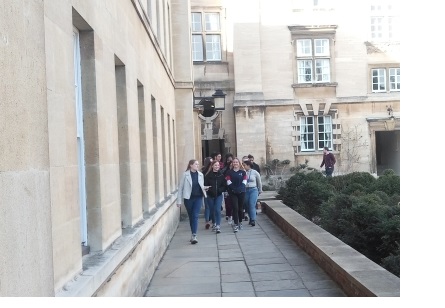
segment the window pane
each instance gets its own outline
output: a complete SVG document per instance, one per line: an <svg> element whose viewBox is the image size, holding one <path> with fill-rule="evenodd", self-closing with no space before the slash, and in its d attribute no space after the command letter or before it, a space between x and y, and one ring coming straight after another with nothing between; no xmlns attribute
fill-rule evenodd
<svg viewBox="0 0 445 308"><path fill-rule="evenodd" d="M329 82L330 80L330 63L329 59L319 59L315 61L316 66L315 73L315 81L318 82Z"/></svg>
<svg viewBox="0 0 445 308"><path fill-rule="evenodd" d="M195 32L201 32L202 30L201 17L201 13L192 13L192 31Z"/></svg>
<svg viewBox="0 0 445 308"><path fill-rule="evenodd" d="M309 151L314 150L314 117L310 116L306 117L301 117L300 120L300 139L301 151Z"/></svg>
<svg viewBox="0 0 445 308"><path fill-rule="evenodd" d="M203 46L202 35L192 35L192 53L193 61L203 61Z"/></svg>
<svg viewBox="0 0 445 308"><path fill-rule="evenodd" d="M312 61L310 60L299 60L298 63L298 82L301 83L308 83L312 82Z"/></svg>
<svg viewBox="0 0 445 308"><path fill-rule="evenodd" d="M301 40L297 40L297 57L308 57L308 56L312 57L312 51L311 40L309 39L303 39Z"/></svg>
<svg viewBox="0 0 445 308"><path fill-rule="evenodd" d="M206 38L206 60L211 61L220 61L221 59L221 52L220 35L207 35Z"/></svg>
<svg viewBox="0 0 445 308"><path fill-rule="evenodd" d="M327 39L315 39L314 42L314 48L315 50L314 55L317 56L328 56L330 55L329 48L329 40Z"/></svg>
<svg viewBox="0 0 445 308"><path fill-rule="evenodd" d="M389 71L389 75L390 91L400 91L400 68L390 68Z"/></svg>
<svg viewBox="0 0 445 308"><path fill-rule="evenodd" d="M220 31L219 14L220 13L207 13L205 14L206 26L206 31Z"/></svg>
<svg viewBox="0 0 445 308"><path fill-rule="evenodd" d="M386 91L386 69L381 68L379 69L373 69L372 72L372 91L375 92L382 92Z"/></svg>
<svg viewBox="0 0 445 308"><path fill-rule="evenodd" d="M327 146L328 148L332 148L332 120L331 116L319 116L317 117L318 123L318 148L319 150L323 149L323 147Z"/></svg>

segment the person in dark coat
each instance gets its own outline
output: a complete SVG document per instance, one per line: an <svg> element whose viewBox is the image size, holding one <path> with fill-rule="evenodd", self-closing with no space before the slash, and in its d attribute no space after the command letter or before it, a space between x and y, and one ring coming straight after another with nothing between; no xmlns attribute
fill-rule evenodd
<svg viewBox="0 0 445 308"><path fill-rule="evenodd" d="M332 177L333 172L334 170L334 166L336 162L335 156L330 152L328 147L324 147L323 152L323 159L321 164L320 167L321 169L324 165L325 167L326 177Z"/></svg>
<svg viewBox="0 0 445 308"><path fill-rule="evenodd" d="M226 190L226 182L225 177L220 168L219 161L215 160L211 163L211 166L205 175L204 182L206 187L208 187L207 194L207 203L209 207L211 220L212 220L212 230L217 233L221 233L221 214L223 199L223 194Z"/></svg>

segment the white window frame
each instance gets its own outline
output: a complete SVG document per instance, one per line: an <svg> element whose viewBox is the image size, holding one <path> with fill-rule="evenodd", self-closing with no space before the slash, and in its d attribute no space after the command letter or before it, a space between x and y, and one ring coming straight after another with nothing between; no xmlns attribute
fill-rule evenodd
<svg viewBox="0 0 445 308"><path fill-rule="evenodd" d="M299 84L310 83L328 83L331 79L331 72L330 68L331 64L330 51L330 42L329 38L325 38L311 39L305 38L296 40L297 71L297 81Z"/></svg>
<svg viewBox="0 0 445 308"><path fill-rule="evenodd" d="M385 92L387 91L386 82L386 68L373 68L371 71L371 79L372 77L371 85L372 93Z"/></svg>
<svg viewBox="0 0 445 308"><path fill-rule="evenodd" d="M389 89L391 92L395 92L400 91L400 68L389 68Z"/></svg>
<svg viewBox="0 0 445 308"><path fill-rule="evenodd" d="M320 116L300 116L300 146L301 152L308 152L318 150L322 150L326 146L330 149L332 149L333 143L332 115L322 115Z"/></svg>
<svg viewBox="0 0 445 308"><path fill-rule="evenodd" d="M373 67L371 70L371 93L395 92L400 92L400 67L391 67Z"/></svg>
<svg viewBox="0 0 445 308"><path fill-rule="evenodd" d="M221 35L220 12L192 12L192 57L193 61L222 61Z"/></svg>

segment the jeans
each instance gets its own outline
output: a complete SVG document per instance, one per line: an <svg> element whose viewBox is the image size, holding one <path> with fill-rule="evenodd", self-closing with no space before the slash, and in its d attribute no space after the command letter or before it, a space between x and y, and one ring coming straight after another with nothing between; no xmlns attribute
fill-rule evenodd
<svg viewBox="0 0 445 308"><path fill-rule="evenodd" d="M256 220L256 205L258 198L258 190L257 186L252 188L246 188L245 202L246 208L246 212L248 213L250 222Z"/></svg>
<svg viewBox="0 0 445 308"><path fill-rule="evenodd" d="M332 177L332 174L334 170L334 167L326 167L325 171L326 173L326 177Z"/></svg>
<svg viewBox="0 0 445 308"><path fill-rule="evenodd" d="M198 197L192 197L189 199L184 199L184 204L186 208L189 218L190 226L192 234L197 234L198 222L199 214L202 206L203 198L202 196Z"/></svg>
<svg viewBox="0 0 445 308"><path fill-rule="evenodd" d="M210 216L213 224L215 224L219 226L221 223L221 212L222 206L223 196L221 193L219 196L215 197L207 197L207 202L209 206L210 212Z"/></svg>

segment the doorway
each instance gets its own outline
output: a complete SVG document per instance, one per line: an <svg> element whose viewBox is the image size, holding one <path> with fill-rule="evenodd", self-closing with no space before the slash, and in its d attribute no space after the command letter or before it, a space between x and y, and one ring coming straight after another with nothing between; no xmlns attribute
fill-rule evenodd
<svg viewBox="0 0 445 308"><path fill-rule="evenodd" d="M218 152L221 153L222 157L224 157L225 151L224 152L225 148L224 146L225 144L224 139L214 139L210 140L203 140L202 147L202 153L203 161L206 157L210 157L212 153Z"/></svg>
<svg viewBox="0 0 445 308"><path fill-rule="evenodd" d="M400 175L400 130L396 130L392 131L375 131L376 143L376 153L377 175L379 176L383 174L384 170L388 169L392 169L398 175Z"/></svg>

